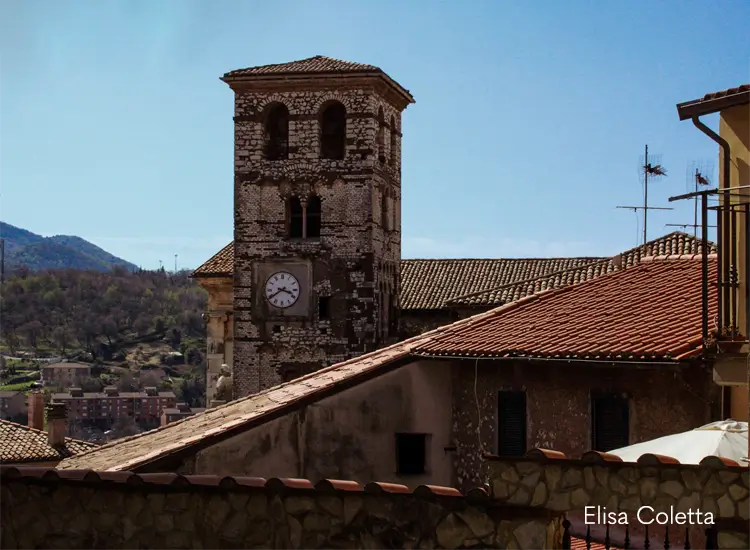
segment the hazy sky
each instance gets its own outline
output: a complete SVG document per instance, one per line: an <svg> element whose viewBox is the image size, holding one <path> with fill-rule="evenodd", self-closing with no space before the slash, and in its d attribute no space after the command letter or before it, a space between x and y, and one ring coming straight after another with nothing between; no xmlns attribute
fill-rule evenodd
<svg viewBox="0 0 750 550"><path fill-rule="evenodd" d="M614 254L637 244L639 223L634 213L614 207L643 202L637 167L645 144L661 156L670 176L649 187L654 206L666 206L666 197L687 190L687 172L695 163L716 165L717 147L689 123L678 121L675 104L750 81L750 4L747 0L697 1L463 1L411 0L391 1L133 0L0 0L0 219L43 235L76 234L123 258L148 268L173 265L175 253L180 267L196 267L233 238L233 92L217 78L231 69L322 55L379 66L416 96L403 118L403 257L523 257ZM649 217L650 239L672 230L665 223L692 223L692 205L684 204L674 212L656 212Z"/></svg>

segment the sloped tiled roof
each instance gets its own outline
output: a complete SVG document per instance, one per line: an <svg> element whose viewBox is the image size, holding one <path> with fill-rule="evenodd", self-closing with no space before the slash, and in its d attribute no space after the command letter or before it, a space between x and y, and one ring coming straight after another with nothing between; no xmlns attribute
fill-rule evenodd
<svg viewBox="0 0 750 550"><path fill-rule="evenodd" d="M681 255L688 254L698 254L702 252L702 241L688 234L677 231L622 253L612 258L603 259L517 282L513 282L490 289L455 297L445 303L449 306L497 306L517 300L535 293L580 283L620 269L627 268L638 264L643 257ZM718 250L713 242L709 242L709 253L714 253Z"/></svg>
<svg viewBox="0 0 750 550"><path fill-rule="evenodd" d="M233 276L234 266L234 242L232 241L193 272L192 277L229 277Z"/></svg>
<svg viewBox="0 0 750 550"><path fill-rule="evenodd" d="M587 265L598 259L586 257L579 258L501 259L421 259L401 260L401 308L405 310L420 310L441 309L450 298L478 291L508 282L523 280L573 267ZM231 277L234 269L233 241L193 272L192 277Z"/></svg>
<svg viewBox="0 0 750 550"><path fill-rule="evenodd" d="M447 301L455 297L512 282L525 280L566 269L589 264L597 258L582 258L497 259L414 259L401 261L401 308L407 310L428 310L444 308Z"/></svg>
<svg viewBox="0 0 750 550"><path fill-rule="evenodd" d="M0 462L7 463L38 462L60 460L96 448L96 444L65 437L66 445L58 450L49 445L47 433L16 423L0 419Z"/></svg>
<svg viewBox="0 0 750 550"><path fill-rule="evenodd" d="M441 333L417 346L413 354L432 356L560 358L572 359L660 361L686 359L699 354L702 343L701 289L702 263L699 255L642 258L640 264L628 269L618 271L578 284L533 295L472 318L475 322L445 328ZM711 278L716 274L716 255L710 255ZM715 300L709 300L709 312L712 317L716 309Z"/></svg>
<svg viewBox="0 0 750 550"><path fill-rule="evenodd" d="M136 468L146 463L198 444L235 434L265 421L265 417L282 409L296 407L301 400L321 398L344 382L357 383L401 359L407 359L417 340L422 341L432 333L428 332L422 335L333 366L328 367L281 385L197 414L150 431L104 445L93 451L63 461L57 468L66 469L88 468L111 471L123 471Z"/></svg>
<svg viewBox="0 0 750 550"><path fill-rule="evenodd" d="M580 257L576 258L505 259L407 259L401 261L401 309L406 310L428 310L441 309L449 305L500 305L512 299L517 299L534 292L588 279L614 270L615 258ZM648 243L645 247L637 247L622 254L620 262L623 268L638 263L641 256L687 254L700 253L700 241L683 232L674 232ZM233 241L193 272L193 277L231 277L234 269ZM712 242L710 251L715 251L715 246Z"/></svg>
<svg viewBox="0 0 750 550"><path fill-rule="evenodd" d="M225 77L253 75L326 73L347 73L370 72L382 71L379 68L372 65L340 60L320 55L313 57L285 63L271 64L235 70L226 73Z"/></svg>

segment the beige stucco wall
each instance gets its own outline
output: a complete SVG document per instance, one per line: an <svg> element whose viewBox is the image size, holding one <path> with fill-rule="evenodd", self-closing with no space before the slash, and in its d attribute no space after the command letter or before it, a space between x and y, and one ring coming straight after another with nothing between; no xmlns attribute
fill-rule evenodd
<svg viewBox="0 0 750 550"><path fill-rule="evenodd" d="M722 111L720 119L719 130L721 137L726 140L730 148L730 187L741 187L750 185L750 105L744 105ZM743 335L746 329L745 320L744 300L746 283L745 268L745 241L747 237L747 226L744 214L739 214L737 217L738 245L738 276L740 283L737 308L738 314L738 326ZM724 151L720 147L719 162L719 182L723 187L724 175ZM731 200L736 203L747 202L748 198L735 196ZM750 198L750 189L742 189L740 193Z"/></svg>
<svg viewBox="0 0 750 550"><path fill-rule="evenodd" d="M326 478L351 479L364 484L374 480L417 485L425 483L453 486L451 453L444 449L450 445L451 415L451 382L449 365L433 361L413 363L303 408L204 450L197 454L194 471L198 474L235 475L305 478L315 480ZM424 476L399 476L396 472L395 433L428 433L427 472Z"/></svg>
<svg viewBox="0 0 750 550"><path fill-rule="evenodd" d="M721 111L719 130L721 137L726 140L730 148L730 187L741 187L750 185L750 105L744 105ZM746 324L745 297L748 274L745 269L745 248L748 235L748 223L744 214L738 214L737 219L737 227L738 235L737 244L738 272L739 288L737 294L737 324L741 334L747 334ZM732 389L732 413L735 418L747 420L750 415L750 386L748 382L750 378L750 361L747 376L744 380L738 380L738 387ZM743 189L738 192L746 197L732 197L733 202L747 202L750 198L750 189ZM724 182L724 151L720 148L720 182ZM745 412L740 412L741 407Z"/></svg>
<svg viewBox="0 0 750 550"><path fill-rule="evenodd" d="M214 397L217 378L222 364L233 365L233 317L232 313L233 301L232 277L206 277L197 279L198 283L208 292L208 301L206 314L207 332L207 398L206 402L207 406Z"/></svg>

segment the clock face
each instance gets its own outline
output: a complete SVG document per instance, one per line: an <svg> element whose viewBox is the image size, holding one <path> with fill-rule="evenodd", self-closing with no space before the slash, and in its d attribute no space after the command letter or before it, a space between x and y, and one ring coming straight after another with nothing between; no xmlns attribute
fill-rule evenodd
<svg viewBox="0 0 750 550"><path fill-rule="evenodd" d="M291 274L283 271L272 274L267 281L265 287L265 297L272 305L278 308L286 308L292 305L298 300L300 292L300 286L298 280Z"/></svg>

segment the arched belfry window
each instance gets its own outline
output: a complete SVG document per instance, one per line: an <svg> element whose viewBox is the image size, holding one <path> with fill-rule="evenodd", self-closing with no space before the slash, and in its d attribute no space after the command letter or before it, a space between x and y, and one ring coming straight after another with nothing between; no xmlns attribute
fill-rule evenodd
<svg viewBox="0 0 750 550"><path fill-rule="evenodd" d="M385 127L385 123L383 111L382 107L379 107L378 112L378 117L377 122L378 126L377 133L377 155L379 163L384 163L385 161L384 139Z"/></svg>
<svg viewBox="0 0 750 550"><path fill-rule="evenodd" d="M315 195L311 195L304 204L298 197L290 197L287 203L287 219L288 237L292 239L315 239L321 237L321 200L319 196Z"/></svg>
<svg viewBox="0 0 750 550"><path fill-rule="evenodd" d="M288 159L289 133L289 113L287 107L279 102L270 106L266 114L264 124L264 155L267 160L283 160Z"/></svg>
<svg viewBox="0 0 750 550"><path fill-rule="evenodd" d="M391 115L390 122L390 153L389 162L391 165L395 165L397 161L398 139L398 132L396 128L395 118Z"/></svg>
<svg viewBox="0 0 750 550"><path fill-rule="evenodd" d="M346 109L340 102L331 102L325 106L321 113L320 119L321 129L321 141L320 146L321 158L328 159L339 160L343 159L345 155L346 135Z"/></svg>
<svg viewBox="0 0 750 550"><path fill-rule="evenodd" d="M306 207L306 238L319 238L321 231L321 200L317 195L311 195L308 199Z"/></svg>

